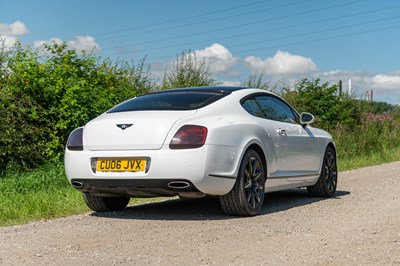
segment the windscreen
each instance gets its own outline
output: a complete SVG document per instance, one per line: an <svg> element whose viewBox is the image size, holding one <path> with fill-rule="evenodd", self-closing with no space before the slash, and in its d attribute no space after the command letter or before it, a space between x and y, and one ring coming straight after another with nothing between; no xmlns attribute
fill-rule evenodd
<svg viewBox="0 0 400 266"><path fill-rule="evenodd" d="M145 95L134 98L120 104L108 111L110 113L136 111L159 110L192 110L201 108L206 106L222 98L227 95L226 93L216 92L197 92L193 91L189 92L186 91L182 92L178 92L166 92L150 94Z"/></svg>

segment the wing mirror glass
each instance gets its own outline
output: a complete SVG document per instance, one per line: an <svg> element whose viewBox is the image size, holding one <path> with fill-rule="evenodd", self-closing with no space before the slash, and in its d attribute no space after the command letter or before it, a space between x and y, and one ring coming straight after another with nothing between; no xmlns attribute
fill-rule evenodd
<svg viewBox="0 0 400 266"><path fill-rule="evenodd" d="M314 122L315 118L314 117L311 113L306 112L302 112L304 113L301 113L300 118L300 123L304 125L308 125Z"/></svg>

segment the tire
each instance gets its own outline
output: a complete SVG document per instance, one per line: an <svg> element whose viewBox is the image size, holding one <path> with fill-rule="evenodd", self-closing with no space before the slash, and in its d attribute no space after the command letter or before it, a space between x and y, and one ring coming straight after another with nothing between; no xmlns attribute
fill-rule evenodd
<svg viewBox="0 0 400 266"><path fill-rule="evenodd" d="M117 211L122 210L128 205L130 198L128 197L103 197L90 195L89 193L83 193L83 197L86 204L92 211L100 212Z"/></svg>
<svg viewBox="0 0 400 266"><path fill-rule="evenodd" d="M322 197L333 197L336 191L338 174L337 173L337 163L335 150L329 145L325 152L320 176L316 184L312 186L307 187L308 194L311 196Z"/></svg>
<svg viewBox="0 0 400 266"><path fill-rule="evenodd" d="M227 194L219 197L221 206L226 214L236 216L256 216L260 211L263 205L265 190L265 173L262 160L257 152L250 149L245 154L240 165L238 176L235 184L231 191Z"/></svg>

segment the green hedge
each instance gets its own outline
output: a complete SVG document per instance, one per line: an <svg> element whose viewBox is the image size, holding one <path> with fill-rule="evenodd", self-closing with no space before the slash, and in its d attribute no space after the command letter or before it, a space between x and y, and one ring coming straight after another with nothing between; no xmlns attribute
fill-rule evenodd
<svg viewBox="0 0 400 266"><path fill-rule="evenodd" d="M44 55L29 48L24 49L18 44L12 50L0 49L0 172L8 169L31 168L44 161L53 160L57 161L61 159L68 135L75 128L83 125L88 121L120 102L140 94L147 92L152 89L153 83L143 68L144 60L135 66L126 63L114 64L108 60L101 61L92 54L80 55L74 50L68 50L66 44L54 44L46 46Z"/></svg>

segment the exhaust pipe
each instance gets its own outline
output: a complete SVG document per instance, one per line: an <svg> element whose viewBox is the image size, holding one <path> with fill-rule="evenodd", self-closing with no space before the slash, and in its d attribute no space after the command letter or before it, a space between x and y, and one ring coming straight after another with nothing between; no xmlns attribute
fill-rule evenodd
<svg viewBox="0 0 400 266"><path fill-rule="evenodd" d="M185 189L190 187L191 186L190 183L183 181L173 181L168 183L168 187L172 189Z"/></svg>
<svg viewBox="0 0 400 266"><path fill-rule="evenodd" d="M72 186L77 189L82 189L84 186L83 182L78 180L73 180L71 183Z"/></svg>

